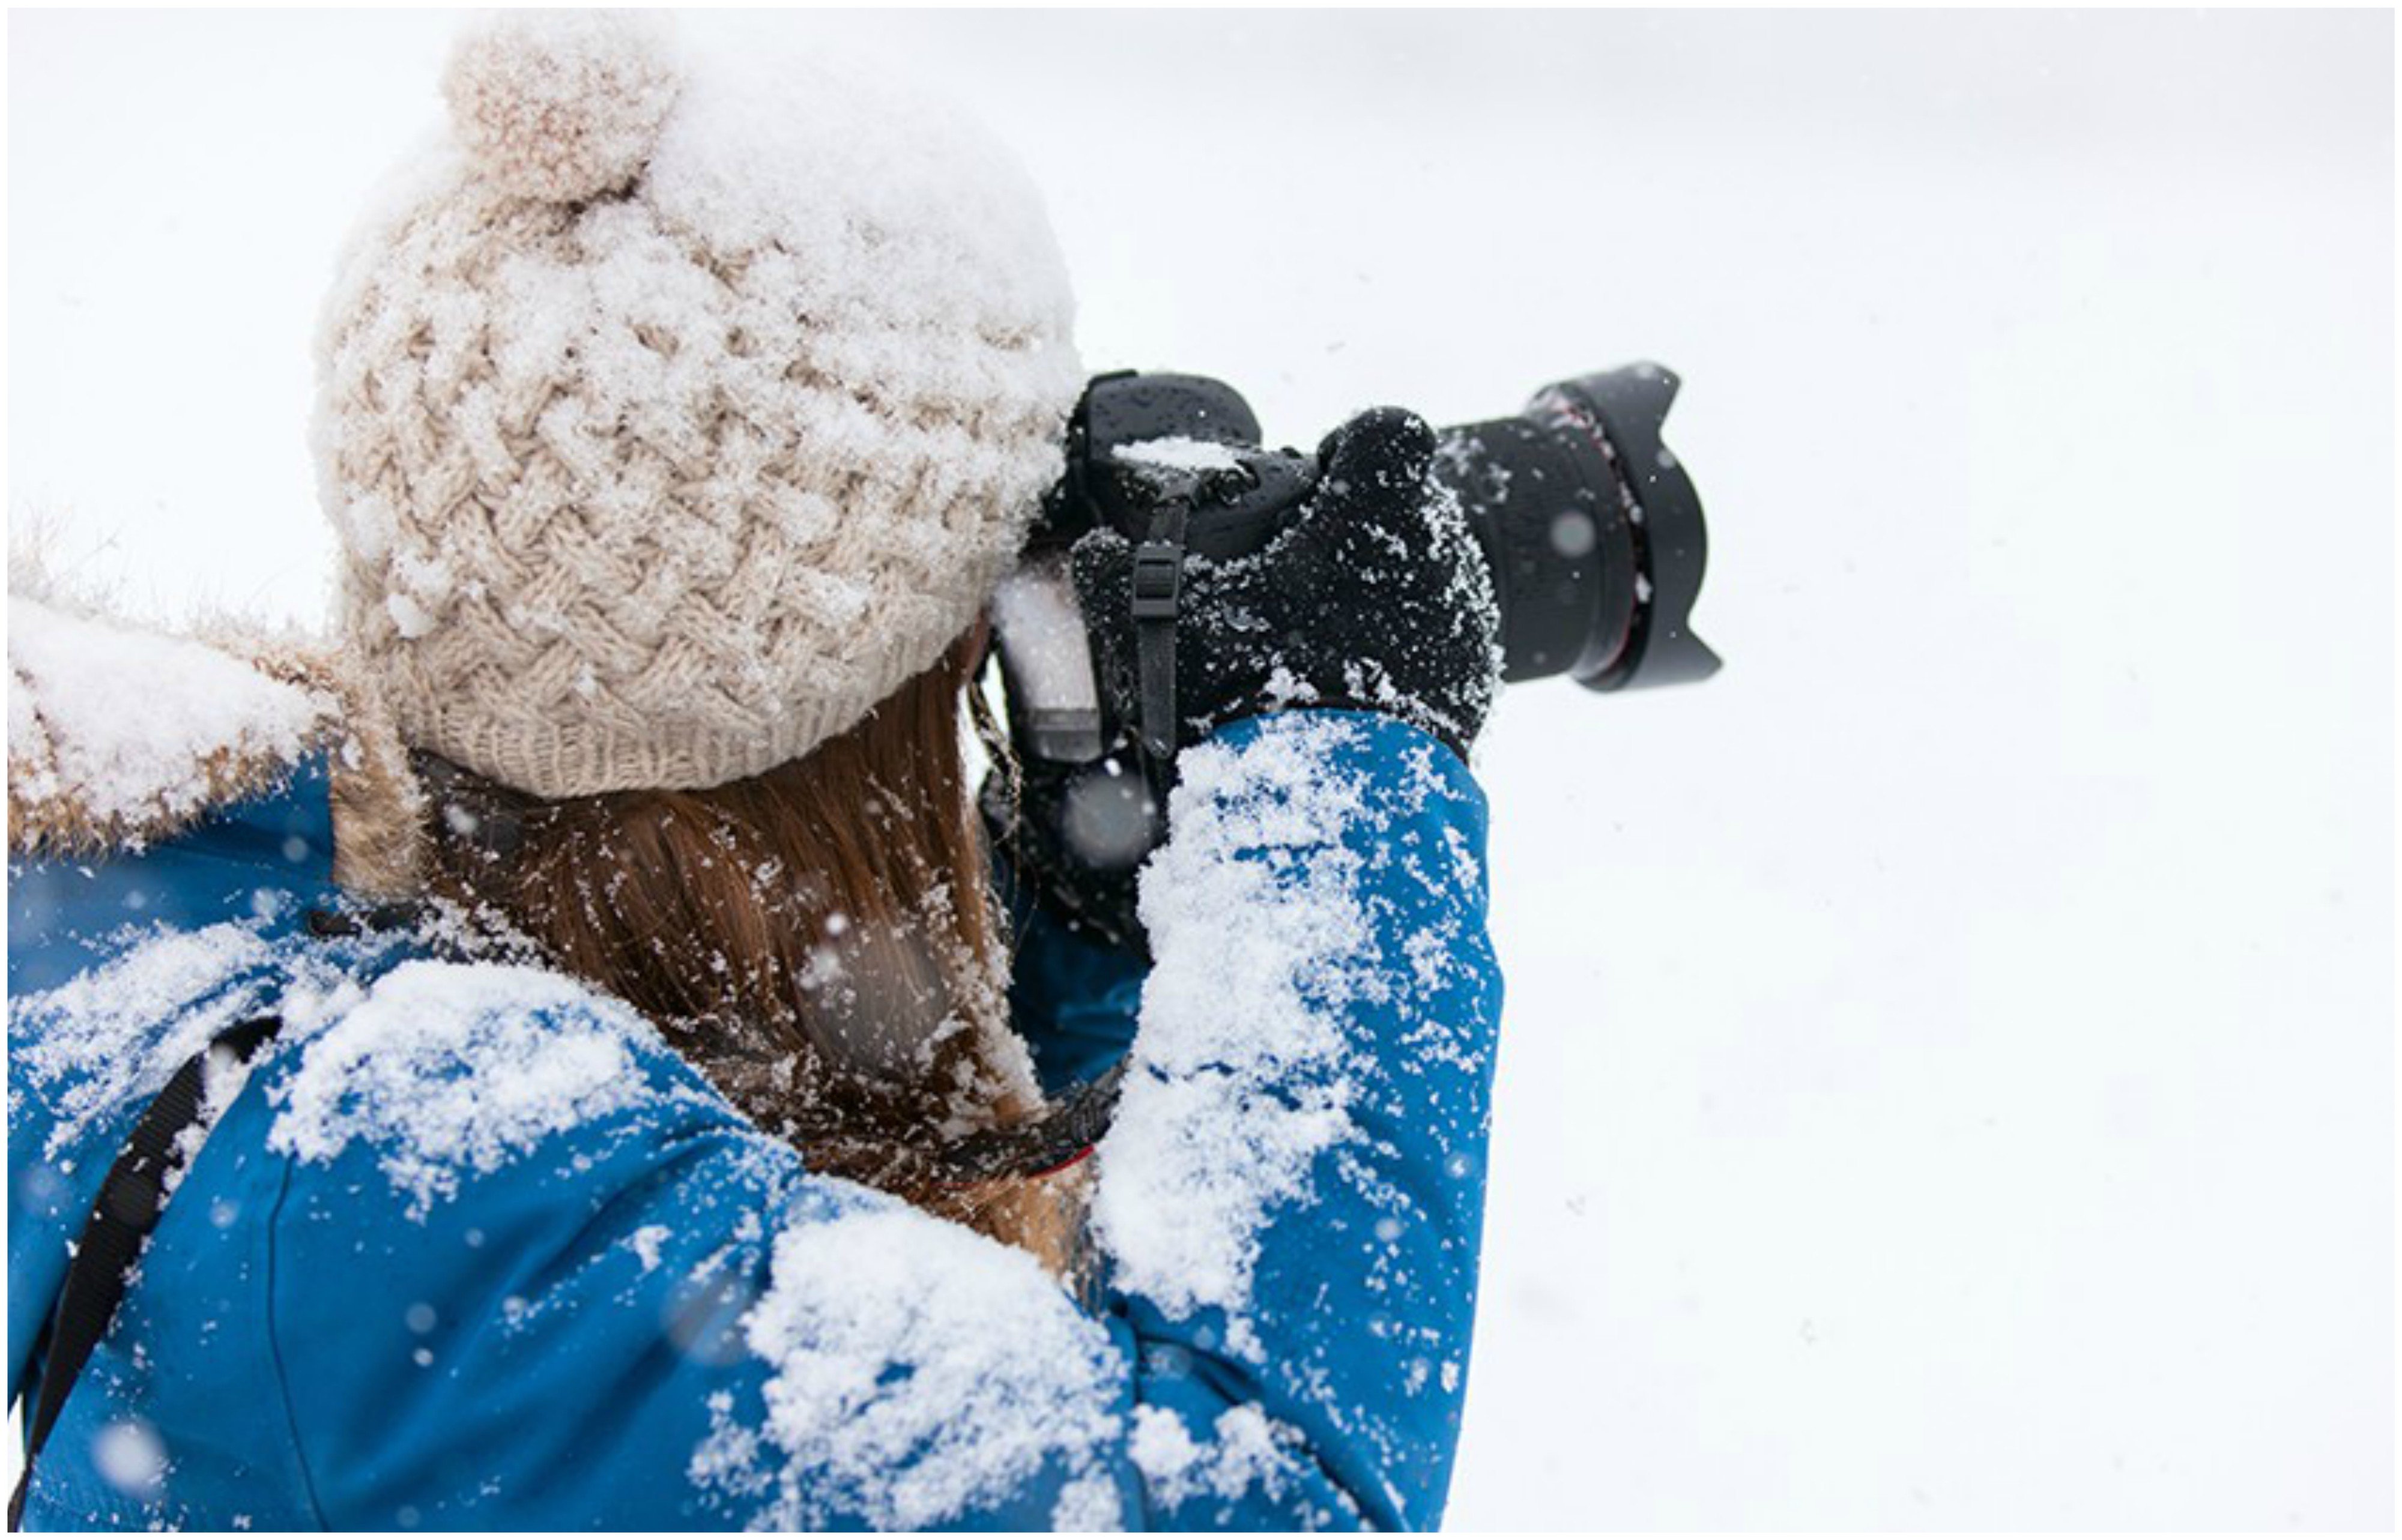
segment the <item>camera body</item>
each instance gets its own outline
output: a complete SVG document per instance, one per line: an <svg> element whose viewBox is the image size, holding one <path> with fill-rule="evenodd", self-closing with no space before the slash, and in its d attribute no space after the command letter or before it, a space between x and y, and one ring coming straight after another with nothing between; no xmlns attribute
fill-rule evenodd
<svg viewBox="0 0 2402 1540"><path fill-rule="evenodd" d="M1278 521L1315 489L1317 466L1301 454L1263 449L1257 420L1241 396L1223 383L1204 377L1124 372L1096 378L1068 426L1066 471L1049 492L1020 564L997 590L992 612L1015 747L1021 761L1084 764L1125 746L1128 725L1116 720L1097 682L1107 662L1093 658L1069 571L1068 552L1093 529L1110 528L1139 546L1150 543L1166 509L1180 514L1177 554L1224 559L1257 550L1273 537ZM1172 737L1148 745L1153 759L1171 754Z"/></svg>
<svg viewBox="0 0 2402 1540"><path fill-rule="evenodd" d="M998 589L992 613L1017 779L1011 796L987 784L986 816L1070 919L1115 942L1139 938L1132 912L1132 872L1161 838L1175 742L1172 654L1179 579L1187 556L1223 560L1260 551L1318 484L1314 458L1262 447L1259 421L1240 394L1219 380L1194 376L1125 372L1095 378L1069 424L1066 471L1049 494L1020 566ZM1689 625L1706 561L1706 528L1691 479L1660 433L1679 381L1661 365L1637 364L1547 386L1516 416L1440 430L1433 476L1456 492L1493 578L1506 681L1565 674L1597 691L1704 680L1720 665ZM1097 659L1070 574L1070 548L1094 529L1112 529L1133 545L1134 659ZM1142 681L1137 722L1121 721L1099 680L1108 673Z"/></svg>

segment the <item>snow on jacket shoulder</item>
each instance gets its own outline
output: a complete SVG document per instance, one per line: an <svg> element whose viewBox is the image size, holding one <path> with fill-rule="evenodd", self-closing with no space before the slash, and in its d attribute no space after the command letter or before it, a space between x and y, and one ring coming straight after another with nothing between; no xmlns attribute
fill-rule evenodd
<svg viewBox="0 0 2402 1540"><path fill-rule="evenodd" d="M9 1367L12 1396L32 1394L70 1245L131 1121L176 1066L231 1022L273 1012L286 1024L249 1068L212 1076L214 1121L36 1469L26 1517L33 1527L1427 1526L1440 1520L1465 1384L1498 983L1484 934L1483 801L1456 758L1410 728L1370 715L1310 712L1237 725L1192 754L1143 901L1153 945L1119 1121L1095 1158L1102 1306L1087 1313L1028 1257L857 1187L810 1175L794 1150L755 1132L633 1011L556 973L460 960L407 932L323 936L308 912L357 906L334 884L333 780L347 749L312 697L234 690L223 722L183 701L173 736L113 747L92 736L21 777L20 722L75 736L11 622ZM1090 1027L1111 1009L1075 997L1084 977L1122 992L1125 969L1065 967L1030 939L1020 966L1045 978L1042 1004ZM239 777L157 774L159 742L250 746ZM130 632L102 639L126 667L164 668ZM127 821L93 832L92 765Z"/></svg>

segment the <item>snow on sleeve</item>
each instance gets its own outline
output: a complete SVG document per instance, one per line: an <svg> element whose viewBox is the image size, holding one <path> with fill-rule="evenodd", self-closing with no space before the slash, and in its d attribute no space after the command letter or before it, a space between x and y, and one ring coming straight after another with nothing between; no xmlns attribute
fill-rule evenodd
<svg viewBox="0 0 2402 1540"><path fill-rule="evenodd" d="M12 594L9 609L9 807L12 848L90 848L140 843L164 834L212 804L269 784L295 764L335 709L328 697L268 677L238 658L201 643L77 613L28 595Z"/></svg>
<svg viewBox="0 0 2402 1540"><path fill-rule="evenodd" d="M749 1348L770 1367L762 1426L739 1422L730 1396L711 1404L713 1430L689 1467L695 1483L722 1497L765 1501L751 1526L790 1530L853 1518L883 1529L925 1529L999 1506L1055 1464L1066 1477L1057 1512L1084 1529L1112 1527L1120 1517L1103 1461L1123 1425L1111 1409L1124 1371L1104 1328L1076 1309L1029 1256L901 1205L873 1199L859 1209L793 1224L775 1244L770 1284L746 1321Z"/></svg>
<svg viewBox="0 0 2402 1540"><path fill-rule="evenodd" d="M363 996L352 985L320 996L296 995L286 1007L292 1033L306 1039L296 1068L269 1093L281 1109L269 1134L269 1148L308 1161L331 1161L356 1140L371 1145L387 1177L411 1199L411 1216L421 1218L435 1200L455 1194L463 1173L490 1173L553 1135L655 1096L633 1049L655 1035L638 1014L560 974L527 967L413 960L393 969Z"/></svg>
<svg viewBox="0 0 2402 1540"><path fill-rule="evenodd" d="M1262 1228L1277 1206L1302 1197L1315 1158L1355 1135L1343 1004L1382 983L1359 963L1369 935L1360 896L1359 859L1333 838L1363 807L1362 791L1332 752L1357 730L1339 719L1290 719L1236 747L1210 741L1184 753L1171 809L1171 838L1142 876L1140 905L1155 955L1117 1119L1099 1149L1094 1232L1116 1266L1118 1285L1180 1319L1210 1305L1227 1312L1232 1350L1256 1353L1244 1319Z"/></svg>

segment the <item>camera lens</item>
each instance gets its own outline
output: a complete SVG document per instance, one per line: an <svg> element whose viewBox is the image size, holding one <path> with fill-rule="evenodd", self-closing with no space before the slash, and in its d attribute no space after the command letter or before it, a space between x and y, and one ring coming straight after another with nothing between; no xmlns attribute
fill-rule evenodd
<svg viewBox="0 0 2402 1540"><path fill-rule="evenodd" d="M1519 681L1565 673L1597 691L1700 680L1718 669L1719 658L1691 632L1689 618L1705 566L1706 534L1699 501L1682 466L1662 442L1661 427L1679 382L1657 364L1639 364L1548 386L1516 417L1443 430L1435 473L1457 492L1492 570L1499 610L1505 681Z"/></svg>

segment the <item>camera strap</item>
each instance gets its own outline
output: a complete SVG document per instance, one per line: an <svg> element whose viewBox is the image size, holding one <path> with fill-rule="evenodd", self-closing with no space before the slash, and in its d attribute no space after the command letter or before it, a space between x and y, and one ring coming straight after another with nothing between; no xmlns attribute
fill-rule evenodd
<svg viewBox="0 0 2402 1540"><path fill-rule="evenodd" d="M140 1117L103 1183L76 1247L50 1322L39 1384L31 1411L22 1469L7 1511L10 1533L21 1529L30 1482L40 1455L91 1354L107 1332L129 1286L129 1274L163 1214L169 1193L198 1146L186 1135L205 1126L208 1079L213 1060L227 1067L242 1065L283 1024L277 1016L244 1019L216 1034L209 1045L180 1066Z"/></svg>
<svg viewBox="0 0 2402 1540"><path fill-rule="evenodd" d="M1134 628L1140 738L1146 750L1162 764L1173 757L1177 742L1175 645L1190 507L1188 497L1163 498L1153 514L1146 538L1134 551L1130 578L1130 614Z"/></svg>

